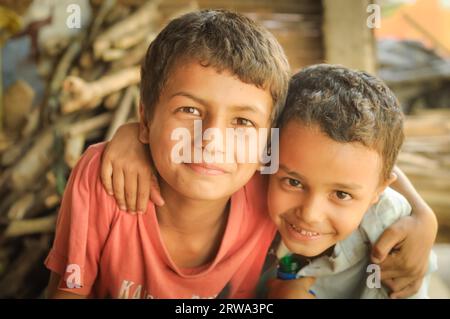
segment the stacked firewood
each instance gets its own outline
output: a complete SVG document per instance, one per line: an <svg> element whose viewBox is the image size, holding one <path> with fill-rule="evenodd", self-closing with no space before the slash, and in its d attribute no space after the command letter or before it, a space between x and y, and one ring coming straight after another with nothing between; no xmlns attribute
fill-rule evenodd
<svg viewBox="0 0 450 319"><path fill-rule="evenodd" d="M411 180L419 192L434 210L437 216L439 224L438 241L450 242L450 109L435 109L431 110L417 110L415 114L407 117L405 129L406 139L399 158L398 164Z"/></svg>

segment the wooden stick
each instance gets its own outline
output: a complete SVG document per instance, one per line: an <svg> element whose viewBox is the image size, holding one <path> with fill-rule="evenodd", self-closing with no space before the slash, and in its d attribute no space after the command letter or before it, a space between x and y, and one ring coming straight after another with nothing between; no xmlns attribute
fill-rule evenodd
<svg viewBox="0 0 450 319"><path fill-rule="evenodd" d="M106 109L111 110L116 109L121 99L123 91L117 91L106 97L103 104Z"/></svg>
<svg viewBox="0 0 450 319"><path fill-rule="evenodd" d="M35 197L34 193L30 192L29 192L27 193L26 193L13 204L8 211L7 215L10 220L16 220L23 219L28 209L30 209L33 205L35 201Z"/></svg>
<svg viewBox="0 0 450 319"><path fill-rule="evenodd" d="M130 86L126 91L120 105L114 114L112 121L105 138L106 140L110 140L118 128L120 126L125 123L128 118L131 109L133 105L133 102L137 95L139 95L139 89L135 86Z"/></svg>
<svg viewBox="0 0 450 319"><path fill-rule="evenodd" d="M27 82L20 80L11 85L5 93L4 98L4 120L5 128L11 132L15 133L20 132L21 127L25 124L26 117L31 110L32 104L35 94L34 90Z"/></svg>
<svg viewBox="0 0 450 319"><path fill-rule="evenodd" d="M9 166L18 161L19 157L20 157L28 150L30 146L33 141L33 138L26 138L24 139L23 139L19 142L14 145L13 145L4 152L1 157L1 165L5 166Z"/></svg>
<svg viewBox="0 0 450 319"><path fill-rule="evenodd" d="M24 190L31 186L38 177L45 172L47 168L53 161L56 154L52 150L55 140L55 134L50 130L45 130L36 140L36 141L30 149L12 169L11 174L10 186L14 190Z"/></svg>
<svg viewBox="0 0 450 319"><path fill-rule="evenodd" d="M68 138L75 137L73 136L83 135L95 130L105 127L109 125L112 119L112 114L108 112L88 119L89 120L83 120L71 125L66 129L65 134Z"/></svg>
<svg viewBox="0 0 450 319"><path fill-rule="evenodd" d="M102 25L109 12L113 9L116 4L117 0L103 0L101 4L101 6L97 14L96 15L89 33L88 43L92 43L99 33Z"/></svg>
<svg viewBox="0 0 450 319"><path fill-rule="evenodd" d="M75 58L77 57L81 50L83 41L86 34L83 32L76 40L71 43L60 60L57 66L53 77L50 83L49 91L51 95L56 94L60 90L62 82L67 75L70 68Z"/></svg>
<svg viewBox="0 0 450 319"><path fill-rule="evenodd" d="M157 8L159 1L156 0L152 1L148 1L134 13L130 15L125 19L114 25L98 36L94 42L93 47L95 57L100 58L103 56L104 51L111 47L113 42L117 39L123 37L127 34L131 33L153 23L156 23L161 17Z"/></svg>
<svg viewBox="0 0 450 319"><path fill-rule="evenodd" d="M149 33L150 33L154 32L153 28L143 28L139 30L138 30L121 38L118 38L113 41L112 42L112 46L115 48L119 49L126 50L142 42L147 42L148 37Z"/></svg>
<svg viewBox="0 0 450 319"><path fill-rule="evenodd" d="M57 214L53 214L48 216L33 219L25 220L15 220L11 222L3 234L5 238L8 238L32 234L41 233L46 233L54 231L56 224Z"/></svg>
<svg viewBox="0 0 450 319"><path fill-rule="evenodd" d="M65 161L70 168L73 169L81 156L84 149L85 141L85 135L83 134L77 134L79 135L74 135L67 138L66 139L65 151L64 156Z"/></svg>
<svg viewBox="0 0 450 319"><path fill-rule="evenodd" d="M137 84L140 80L140 71L139 67L132 67L116 73L105 76L98 80L93 82L87 83L80 78L70 76L64 81L63 88L64 93L61 97L62 109L63 113L68 113L76 111L83 108L94 108L99 105L100 102L103 97L130 85Z"/></svg>

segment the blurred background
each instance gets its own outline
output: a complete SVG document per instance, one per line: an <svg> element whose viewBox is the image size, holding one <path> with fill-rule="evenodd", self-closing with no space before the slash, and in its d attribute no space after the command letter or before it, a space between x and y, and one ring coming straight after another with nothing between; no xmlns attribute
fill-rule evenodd
<svg viewBox="0 0 450 319"><path fill-rule="evenodd" d="M137 119L139 72L138 66L149 44L163 26L173 17L200 8L225 8L239 11L260 22L275 35L284 48L294 71L314 63L337 63L378 74L396 93L406 114L406 140L399 158L399 165L434 210L439 220L439 232L435 249L438 254L440 270L433 278L430 296L440 298L450 298L450 6L450 0L386 0L380 1L358 0L200 0L196 1L172 0L147 1L139 0L0 0L0 289L0 298L42 298L49 275L43 264L52 242L58 208L68 175L71 169L87 146L110 138L120 124Z"/></svg>

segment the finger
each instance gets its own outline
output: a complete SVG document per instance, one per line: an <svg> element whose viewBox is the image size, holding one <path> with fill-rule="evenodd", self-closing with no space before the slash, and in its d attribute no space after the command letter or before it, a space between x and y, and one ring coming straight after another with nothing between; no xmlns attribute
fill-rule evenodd
<svg viewBox="0 0 450 319"><path fill-rule="evenodd" d="M105 159L102 159L101 168L101 180L104 187L109 195L114 195L112 181L113 169L110 161Z"/></svg>
<svg viewBox="0 0 450 319"><path fill-rule="evenodd" d="M126 204L124 192L124 178L122 170L116 169L117 170L113 170L113 176L112 174L113 184L114 196L115 196L117 203L121 210L126 211Z"/></svg>
<svg viewBox="0 0 450 319"><path fill-rule="evenodd" d="M405 271L400 269L390 269L392 270L385 271L381 270L381 277L380 275L381 280L394 279L405 277Z"/></svg>
<svg viewBox="0 0 450 319"><path fill-rule="evenodd" d="M390 294L390 297L394 299L405 298L411 297L412 296L419 292L420 289L422 285L422 280L417 280L400 291L393 293Z"/></svg>
<svg viewBox="0 0 450 319"><path fill-rule="evenodd" d="M156 176L152 175L151 179L150 192L150 197L153 203L158 206L163 206L165 203L160 191L159 182Z"/></svg>
<svg viewBox="0 0 450 319"><path fill-rule="evenodd" d="M397 228L389 227L384 232L380 237L372 249L371 258L372 262L377 263L382 263L392 249L404 240L405 234Z"/></svg>
<svg viewBox="0 0 450 319"><path fill-rule="evenodd" d="M387 258L380 264L379 265L382 279L387 278L391 278L404 277L405 275L403 260L398 254L391 254L387 256Z"/></svg>
<svg viewBox="0 0 450 319"><path fill-rule="evenodd" d="M138 208L137 206L138 213L144 214L147 210L148 203L150 194L150 186L149 179L140 174L138 177L138 198L137 200L138 204Z"/></svg>
<svg viewBox="0 0 450 319"><path fill-rule="evenodd" d="M128 211L132 212L136 212L136 205L138 182L138 178L137 173L130 172L126 172L125 177L124 175L125 187L125 198L128 210Z"/></svg>
<svg viewBox="0 0 450 319"><path fill-rule="evenodd" d="M412 284L416 281L416 277L400 277L398 278L382 280L382 283L392 291L390 292L398 292L403 290L404 289L408 286Z"/></svg>
<svg viewBox="0 0 450 319"><path fill-rule="evenodd" d="M388 256L385 260L380 266L381 276L382 280L389 278L409 277L417 279L423 276L426 271L427 270L423 271L414 264L410 264L406 261L404 259L400 253L392 254Z"/></svg>

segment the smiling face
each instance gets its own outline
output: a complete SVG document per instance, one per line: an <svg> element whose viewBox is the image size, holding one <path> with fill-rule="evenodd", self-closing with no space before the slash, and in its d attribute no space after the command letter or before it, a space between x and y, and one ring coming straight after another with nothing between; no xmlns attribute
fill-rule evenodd
<svg viewBox="0 0 450 319"><path fill-rule="evenodd" d="M306 126L297 121L292 120L281 129L280 144L280 171L270 177L268 201L270 215L277 226L285 244L291 251L301 255L310 257L317 256L348 236L358 227L367 209L378 200L379 195L392 180L380 183L382 164L380 155L374 150L359 143L340 143L333 140L320 131L318 125ZM294 142L298 147L293 147Z"/></svg>
<svg viewBox="0 0 450 319"><path fill-rule="evenodd" d="M203 200L209 200L222 199L230 196L248 182L259 166L259 163L220 163L206 164L204 161L200 163L174 162L171 154L173 149L179 141L170 139L172 134L176 129L185 129L190 132L191 151L194 152L194 120L202 120L202 131L211 128L217 128L225 138L225 128L235 128L254 129L270 127L270 114L272 106L272 98L269 91L259 88L252 84L245 83L226 71L220 73L211 67L206 67L197 62L193 61L185 64L180 63L173 69L154 109L152 118L147 123L141 115L140 136L141 142L149 144L155 166L162 179L161 183L165 183L180 194L190 199ZM214 148L208 148L209 153L221 153L226 158L225 140ZM202 150L214 140L200 142ZM232 148L231 152L235 153L237 148ZM236 158L235 154L231 154L231 158ZM210 154L213 158L216 154Z"/></svg>

